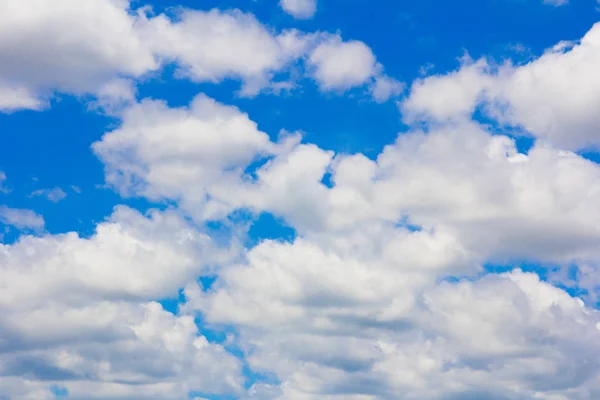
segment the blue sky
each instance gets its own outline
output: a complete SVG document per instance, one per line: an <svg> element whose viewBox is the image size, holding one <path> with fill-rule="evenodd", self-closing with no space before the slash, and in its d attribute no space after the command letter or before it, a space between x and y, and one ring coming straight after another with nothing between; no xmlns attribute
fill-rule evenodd
<svg viewBox="0 0 600 400"><path fill-rule="evenodd" d="M349 0L263 0L199 1L58 0L51 5L35 0L8 0L0 9L0 240L0 333L0 399L396 399L595 399L600 393L598 286L600 195L600 120L596 111L600 105L600 28L596 0L383 1Z"/></svg>

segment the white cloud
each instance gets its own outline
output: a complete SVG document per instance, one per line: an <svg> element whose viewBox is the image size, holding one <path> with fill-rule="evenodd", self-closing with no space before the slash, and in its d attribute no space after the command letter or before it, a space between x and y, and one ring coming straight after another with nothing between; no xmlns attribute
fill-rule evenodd
<svg viewBox="0 0 600 400"><path fill-rule="evenodd" d="M489 135L476 125L458 125L432 131L428 134L414 134L399 137L396 145L388 147L378 158L377 179L369 196L377 202L361 212L374 213L392 221L406 214L412 223L433 227L447 227L459 237L461 242L488 257L513 257L562 262L588 258L596 260L600 257L593 245L600 237L600 232L587 221L599 212L595 199L600 169L598 165L574 154L542 146L535 146L527 156L517 153L514 142L506 137ZM556 216L549 220L548 215Z"/></svg>
<svg viewBox="0 0 600 400"><path fill-rule="evenodd" d="M277 32L258 21L253 15L236 10L223 11L216 9L206 11L178 8L172 18L164 14L153 15L147 7L133 8L128 0L91 0L84 3L74 0L56 0L51 7L42 0L9 0L0 7L0 110L10 112L22 109L38 110L46 107L53 96L62 93L80 96L92 95L94 104L112 112L136 99L136 82L158 71L165 64L172 63L177 66L177 77L199 82L219 82L225 79L236 79L243 83L240 95L252 97L265 90L278 91L273 79L276 74L288 74L291 67L305 57L308 51L328 35L303 33L295 30ZM359 57L371 51L363 45ZM328 71L328 76L331 80L335 71ZM345 76L336 79L350 79L346 71Z"/></svg>
<svg viewBox="0 0 600 400"><path fill-rule="evenodd" d="M240 391L240 363L220 346L208 343L204 336L199 336L192 316L176 316L163 310L158 303L133 304L114 302L100 302L91 306L68 306L51 303L37 310L22 310L18 313L7 314L4 309L0 321L6 334L1 345L0 390L13 398L27 398L37 393L51 398L50 385L55 383L67 389L71 399L159 399L186 398L189 391L232 394ZM35 329L44 330L44 334L36 334ZM76 330L72 335L64 335L70 330Z"/></svg>
<svg viewBox="0 0 600 400"><path fill-rule="evenodd" d="M413 224L449 232L481 259L530 258L558 263L600 261L596 245L600 232L592 222L594 214L600 216L597 198L600 167L574 154L541 145L534 147L528 155L519 154L512 139L501 136L492 136L480 125L463 122L431 130L428 134L417 131L402 135L373 162L362 155L347 157L323 150L313 145L299 144L299 137L291 134L274 144L245 114L200 95L188 108L170 109L163 103L147 100L124 113L123 125L94 145L94 150L107 165L107 182L126 194L142 195L154 199L166 198L176 200L185 211L199 221L211 218L222 218L236 209L245 208L258 212L267 211L283 217L303 235L355 229L363 224L378 223L398 223L407 217ZM252 162L266 156L271 159L257 169L253 179L246 175L245 170ZM327 171L332 172L333 188L329 189L320 182Z"/></svg>
<svg viewBox="0 0 600 400"><path fill-rule="evenodd" d="M241 95L253 96L265 89L276 90L277 84L272 82L274 75L285 71L293 64L306 57L307 68L314 71L313 77L324 90L344 90L376 80L377 100L382 101L397 93L397 82L382 73L383 68L376 60L370 48L360 41L344 42L339 35L320 33L309 34L293 30L285 30L277 34L261 23L251 14L243 13L239 10L225 11L214 9L208 12L183 9L179 12L178 19L172 21L163 15L149 20L143 30L144 36L151 43L155 52L165 59L175 61L180 68L179 74L192 80L218 82L226 78L240 79L243 83Z"/></svg>
<svg viewBox="0 0 600 400"><path fill-rule="evenodd" d="M15 244L4 248L0 256L5 260L1 263L4 276L11 279L4 279L1 299L17 299L22 303L42 301L46 294L57 300L61 298L103 298L115 296L119 298L138 298L148 300L166 297L175 294L180 286L203 272L205 267L219 259L220 253L209 238L187 226L183 220L172 213L161 214L156 212L149 218L143 217L131 209L119 207L108 222L98 225L96 234L89 239L83 239L73 233L38 238L25 237ZM27 288L35 288L38 297L29 298ZM27 252L28 248L36 249L35 253ZM33 282L32 273L38 280Z"/></svg>
<svg viewBox="0 0 600 400"><path fill-rule="evenodd" d="M600 231L591 221L600 213L597 196L600 166L575 154L537 145L526 155L518 153L513 140L502 136L491 136L482 126L464 123L432 130L427 134L417 131L399 137L397 143L387 147L375 162L361 155L337 156L310 145L298 145L288 152L281 152L270 162L256 172L257 181L238 184L229 181L222 190L218 185L210 189L214 197L240 207L269 211L282 216L303 235L330 235L334 232L352 232L373 224L385 223L396 224L405 220L429 230L448 232L482 260L531 259L564 264L572 262L600 261L596 244L600 237ZM333 188L326 187L320 182L327 171L332 173ZM293 187L302 187L303 191L294 191Z"/></svg>
<svg viewBox="0 0 600 400"><path fill-rule="evenodd" d="M382 65L377 63L376 58L372 51L365 43L358 41L343 41L339 35L330 35L313 49L310 53L307 61L309 70L323 91L336 91L341 92L370 83L371 87L371 92L376 101L383 102L400 93L401 89L401 83L384 75Z"/></svg>
<svg viewBox="0 0 600 400"><path fill-rule="evenodd" d="M418 81L413 85L410 96L403 104L402 109L407 122L419 118L432 118L436 120L446 120L450 118L470 116L478 105L482 105L485 111L501 123L522 127L536 137L562 148L575 149L598 146L600 141L596 127L600 122L596 110L600 105L600 80L595 72L600 64L600 25L595 24L579 43L561 42L530 63L519 66L509 64L493 67L485 59L474 63L466 62L458 71L445 75L429 77Z"/></svg>
<svg viewBox="0 0 600 400"><path fill-rule="evenodd" d="M483 95L485 90L491 86L493 82L486 72L489 67L487 63L482 60L474 63L467 59L459 70L445 75L437 75L415 80L412 85L409 97L402 103L403 119L407 122L411 123L418 119L432 118L441 121L456 118L462 119L469 118L476 105Z"/></svg>
<svg viewBox="0 0 600 400"><path fill-rule="evenodd" d="M223 210L212 210L204 209L211 186L235 184L248 164L258 157L271 154L276 148L267 135L257 129L257 125L235 107L225 106L204 95L198 95L187 108L171 109L162 101L145 100L125 111L122 126L103 136L102 140L93 145L93 149L106 165L107 182L125 194L143 195L153 199L168 198L181 199L184 207L199 215L215 213L222 217L232 211L225 203Z"/></svg>
<svg viewBox="0 0 600 400"><path fill-rule="evenodd" d="M384 102L391 98L395 97L401 94L404 89L404 84L392 78L385 76L377 76L375 80L370 89L371 89L372 95L375 101L380 102Z"/></svg>
<svg viewBox="0 0 600 400"><path fill-rule="evenodd" d="M262 24L251 14L243 13L239 10L225 11L214 9L208 12L189 10L181 10L176 21L172 21L163 15L148 21L142 33L151 44L155 52L168 59L175 61L180 68L179 74L195 81L208 81L217 82L227 78L241 79L244 83L242 94L255 95L262 89L268 86L274 73L280 70L303 53L307 40L302 33L294 31L285 31L278 35Z"/></svg>
<svg viewBox="0 0 600 400"><path fill-rule="evenodd" d="M56 187L51 189L41 189L33 191L30 195L30 197L45 197L50 201L56 203L66 198L67 194L59 187Z"/></svg>
<svg viewBox="0 0 600 400"><path fill-rule="evenodd" d="M401 84L385 75L371 48L359 41L343 42L339 35L273 32L247 13L178 9L176 17L128 14L129 1L98 0L86 5L61 1L56 11L42 2L12 3L10 29L23 26L32 39L19 48L8 38L0 39L0 58L10 54L54 63L38 81L0 65L0 76L15 84L10 105L44 100L54 90L95 94L100 104L126 104L115 113L121 123L92 146L105 166L107 183L125 195L174 201L178 209L144 215L122 206L88 238L74 233L23 238L0 250L0 392L12 398L51 398L50 385L60 385L75 399L184 399L191 392L226 394L245 399L396 399L399 393L408 400L502 399L587 400L600 396L600 316L580 300L520 269L501 275L481 276L481 263L522 260L582 268L585 286L596 291L600 233L600 166L559 147L577 147L595 137L587 129L596 122L590 110L595 102L593 75L587 76L589 89L567 71L589 74L594 61L595 27L579 45L566 45L525 66L493 66L490 62L464 60L459 72L417 81L403 106L406 122L435 121L424 130L410 129L372 160L361 154L338 154L301 141L300 134L283 134L275 142L241 111L200 94L187 106L175 108L160 100L134 101L134 81L165 62L175 62L180 76L200 82L236 79L243 82L242 94L251 95L270 87L273 76L302 59L323 91L343 91L359 87L369 90L377 102L401 93ZM240 254L235 243L220 248L202 229L207 219L223 220L239 209L283 217L299 234L292 242L264 241ZM200 312L211 329L232 328L226 345L239 346L252 370L274 379L257 383L244 394L241 361L200 334L192 312ZM480 105L502 122L524 126L542 139L526 155L518 153L514 141L470 120L475 108ZM31 212L3 208L0 217L18 227L43 226L43 219ZM183 286L189 302L174 316L152 300L177 296ZM101 24L114 27L127 39L115 44L120 35L99 35ZM209 274L218 276L211 289L200 287L196 279ZM75 24L71 40L57 42L70 22ZM445 282L447 276L468 276L464 280ZM332 187L321 183L328 172ZM61 56L51 60L45 50Z"/></svg>
<svg viewBox="0 0 600 400"><path fill-rule="evenodd" d="M0 110L7 113L21 109L38 110L44 108L44 102L29 91L31 90L24 87L16 87L0 82Z"/></svg>
<svg viewBox="0 0 600 400"><path fill-rule="evenodd" d="M190 285L186 291L190 306L202 310L209 322L238 326L238 344L249 351L248 362L255 371L274 374L281 380L280 391L271 389L262 394L264 398L291 399L346 398L393 399L401 392L406 399L522 398L565 399L587 399L596 392L600 366L595 360L600 337L598 313L584 307L582 302L543 282L535 275L515 271L504 276L490 276L480 280L434 284L435 268L443 268L448 261L442 254L458 254L458 264L465 260L451 243L444 244L444 238L405 232L400 236L383 241L385 246L415 251L416 258L397 256L387 261L373 252L372 258L364 258L357 246L350 251L328 246L326 251L304 240L291 244L263 243L249 253L247 265L235 266L223 272L211 291L204 293ZM425 252L417 250L416 243L431 241L431 249L440 255L430 268L421 266ZM380 244L383 236L374 236L367 246ZM256 391L268 389L258 385Z"/></svg>
<svg viewBox="0 0 600 400"><path fill-rule="evenodd" d="M375 56L369 47L360 41L353 41L343 42L339 36L334 36L330 40L319 45L310 55L309 62L315 69L314 76L324 90L346 90L352 87L361 85L365 83L374 75L376 68L376 60Z"/></svg>
<svg viewBox="0 0 600 400"><path fill-rule="evenodd" d="M206 292L195 284L187 285L188 306L201 312L210 324L236 327L235 343L242 348L253 371L274 374L283 383L275 387L258 384L249 391L248 398L317 399L327 395L334 399L393 398L401 391L410 399L516 398L587 399L597 392L598 364L593 362L600 335L598 314L561 290L521 272L458 283L439 283L441 277L478 274L482 262L526 259L560 265L589 265L593 272L600 261L598 219L600 167L575 154L538 144L526 155L518 153L512 138L490 134L483 126L462 119L422 132L417 130L401 135L373 161L362 155L337 155L313 145L301 143L298 134L283 135L278 143L271 142L245 114L200 95L188 108L172 109L157 101L146 101L126 112L121 126L93 146L107 164L111 184L142 195L172 198L199 222L208 217L222 217L240 207L281 216L299 232L294 243L262 242L234 264L222 266L215 284ZM270 158L249 177L243 173L261 154ZM591 354L589 363L581 363L570 354ZM331 172L332 189L320 183L326 172ZM406 222L423 227L419 232L402 227ZM216 152L222 155L217 161L209 156ZM226 152L220 140L228 137ZM485 332L484 339L473 332Z"/></svg>
<svg viewBox="0 0 600 400"><path fill-rule="evenodd" d="M5 84L0 85L0 102L3 109L29 108L40 109L54 90L78 95L98 92L120 75L138 77L158 68L158 61L136 34L138 18L129 14L129 2L117 0L91 0L84 3L74 0L57 0L51 4L40 0L7 0L0 5L0 78Z"/></svg>
<svg viewBox="0 0 600 400"><path fill-rule="evenodd" d="M0 341L0 392L13 398L32 396L51 396L49 389L53 382L68 389L71 398L118 399L131 398L148 399L186 398L188 391L202 391L208 393L235 393L241 390L241 363L220 346L208 343L199 333L193 317L184 315L175 316L149 300L176 296L179 288L198 276L212 264L228 260L228 250L215 247L209 238L195 230L174 212L154 212L147 218L128 208L117 208L110 220L98 226L95 234L89 238L82 238L73 233L38 237L23 237L14 245L2 245L0 249L0 328L4 333Z"/></svg>
<svg viewBox="0 0 600 400"><path fill-rule="evenodd" d="M280 5L283 10L287 13L298 19L309 19L313 17L316 12L317 8L317 0L280 0Z"/></svg>
<svg viewBox="0 0 600 400"><path fill-rule="evenodd" d="M43 217L31 210L10 208L5 206L0 206L0 220L3 224L12 226L18 229L39 229L43 228L45 223Z"/></svg>
<svg viewBox="0 0 600 400"><path fill-rule="evenodd" d="M280 70L299 55L304 39L294 32L273 33L253 16L236 10L222 12L216 9L208 12L181 9L174 20L165 15L149 16L144 8L131 11L129 1L105 0L93 0L84 4L73 0L58 0L50 7L40 0L12 1L4 3L0 11L1 36L0 45L0 106L5 112L22 108L41 109L54 91L79 95L91 93L98 98L99 105L108 107L131 101L136 97L132 79L136 79L158 70L165 62L175 62L179 67L179 76L198 81L218 82L227 77L244 81L243 94L254 95L269 85L273 73Z"/></svg>

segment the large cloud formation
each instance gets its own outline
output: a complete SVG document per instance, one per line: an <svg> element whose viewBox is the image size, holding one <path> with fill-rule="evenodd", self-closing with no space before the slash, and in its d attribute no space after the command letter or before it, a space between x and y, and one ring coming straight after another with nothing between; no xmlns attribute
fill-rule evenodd
<svg viewBox="0 0 600 400"><path fill-rule="evenodd" d="M219 82L228 77L243 82L240 95L253 96L264 90L295 86L284 73L293 65L312 55L318 43L339 38L335 35L323 33L305 33L294 30L289 30L278 33L259 22L253 15L236 10L223 11L216 9L205 11L180 8L167 15L154 13L151 8L134 3L139 8L133 8L129 0L94 0L83 2L75 0L58 0L51 3L40 0L7 0L0 7L0 111L8 112L23 109L41 109L46 107L53 96L59 93L95 97L99 106L112 107L131 102L136 96L135 81L160 73L162 66L174 63L178 71L176 76L198 82ZM397 93L396 81L378 72L372 76L392 87L386 91L379 90L375 95L377 101L384 101ZM370 49L361 43L365 50L355 56L355 60L374 63ZM335 86L336 76L319 74L319 83L326 87ZM351 86L362 86L370 75L361 80L354 79ZM273 80L277 74L285 76Z"/></svg>
<svg viewBox="0 0 600 400"><path fill-rule="evenodd" d="M196 231L174 212L154 213L146 218L130 208L118 207L107 222L98 225L96 233L89 238L83 238L74 233L56 236L24 237L12 245L3 245L0 251L0 272L3 278L0 284L0 324L3 334L0 343L0 388L12 398L54 398L49 390L51 382L66 388L73 398L184 398L191 389L212 392L234 393L241 388L241 366L238 360L220 346L210 343L200 334L192 316L174 316L153 300L175 296L180 288L207 268L230 257L229 250L218 248L209 237Z"/></svg>
<svg viewBox="0 0 600 400"><path fill-rule="evenodd" d="M427 77L414 83L409 97L403 104L402 108L408 121L421 118L439 120L453 119L470 116L479 105L493 118L504 124L520 127L529 134L544 141L567 149L594 148L599 146L598 131L599 118L596 111L600 102L600 80L596 72L600 59L600 24L595 24L579 42L562 42L547 51L540 57L524 65L514 65L510 63L494 66L486 59L466 62L459 70L445 75Z"/></svg>
<svg viewBox="0 0 600 400"><path fill-rule="evenodd" d="M187 106L173 107L158 99L137 99L133 94L115 110L120 122L91 147L105 167L106 183L121 194L170 204L171 208L144 214L121 205L89 238L76 234L25 236L0 250L0 392L10 399L51 399L59 392L75 399L158 399L215 398L310 400L316 399L501 400L591 400L600 397L600 313L590 305L595 299L600 258L600 167L575 151L597 144L593 69L599 67L596 26L578 43L561 44L528 64L495 66L485 60L465 62L457 72L416 80L401 107L405 121L413 125L373 159L361 154L338 154L304 141L299 133L283 133L274 141L244 111L199 93ZM342 40L339 35L291 31L273 33L251 15L236 11L201 11L182 9L170 16L130 9L127 1L63 2L54 10L34 1L11 2L5 9L30 42L0 42L0 60L17 54L23 61L60 53L45 75L0 66L2 108L38 108L49 93L123 94L119 91L171 61L179 68L178 76L197 81L240 80L247 95L266 89L286 66L301 59L321 90L342 92L361 85L377 94L399 93L402 85L385 76L372 51L362 42ZM296 230L293 240L268 240L243 248L247 219L237 226L239 213L253 218L268 212ZM0 215L19 228L44 225L37 214L3 208ZM517 126L538 139L527 153L520 152L513 137L497 132L505 125ZM94 15L79 22L82 35L60 40L64 23ZM94 40L94 23L111 25L117 33ZM496 122L493 128L471 118L479 106ZM566 290L574 268L583 299ZM181 296L178 311L167 311L158 301ZM211 237L211 225L230 228L227 237ZM506 272L495 274L485 269L488 263L507 265ZM524 262L535 263L544 276L518 267Z"/></svg>

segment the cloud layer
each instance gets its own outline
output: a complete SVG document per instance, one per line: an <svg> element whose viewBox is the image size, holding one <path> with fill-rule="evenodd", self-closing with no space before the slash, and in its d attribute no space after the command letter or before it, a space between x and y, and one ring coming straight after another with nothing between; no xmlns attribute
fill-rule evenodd
<svg viewBox="0 0 600 400"><path fill-rule="evenodd" d="M417 79L399 105L407 128L374 156L336 152L309 142L300 132L265 132L245 110L200 93L181 106L157 98L137 98L136 83L162 74L164 65L174 66L174 78L217 84L232 78L240 83L239 95L249 97L294 83L291 71L297 68L321 90L341 95L357 88L379 103L402 94L403 84L388 75L368 44L333 33L274 30L242 10L198 10L178 8L161 14L126 0L57 1L52 7L42 0L10 1L0 5L0 110L48 108L53 96L75 95L88 104L110 107L112 122L90 149L103 165L106 184L126 202L151 204L146 213L121 204L89 234L44 232L44 218L34 211L0 205L0 223L25 232L13 243L0 245L0 399L123 399L392 400L591 400L600 397L600 315L594 305L599 291L600 239L600 166L577 151L597 146L599 27L595 25L578 43L562 42L525 65L464 58L458 70ZM291 238L250 241L249 229L265 214L295 231ZM308 19L317 11L315 2L282 1L279 6L298 19ZM57 188L32 193L59 202L66 194ZM521 150L514 136L534 137L532 148Z"/></svg>

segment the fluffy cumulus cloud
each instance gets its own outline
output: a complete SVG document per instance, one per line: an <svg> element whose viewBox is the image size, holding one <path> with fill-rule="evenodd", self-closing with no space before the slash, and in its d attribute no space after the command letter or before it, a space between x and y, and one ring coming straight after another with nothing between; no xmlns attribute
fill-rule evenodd
<svg viewBox="0 0 600 400"><path fill-rule="evenodd" d="M159 67L158 60L136 33L138 18L129 14L129 2L120 0L93 0L85 3L69 0L61 0L51 3L35 0L19 1L8 0L0 4L0 56L2 66L0 70L0 106L6 110L22 108L38 109L44 106L54 90L76 94L97 93L127 77L135 78ZM124 96L132 96L127 91Z"/></svg>
<svg viewBox="0 0 600 400"><path fill-rule="evenodd" d="M398 95L402 88L401 83L384 75L382 65L376 62L376 58L372 51L365 43L358 41L343 41L339 35L333 35L318 45L310 54L308 60L309 67L312 71L313 76L323 91L345 91L354 87L359 87L369 83L370 89L375 100L382 102L393 96Z"/></svg>
<svg viewBox="0 0 600 400"><path fill-rule="evenodd" d="M146 100L126 110L121 127L107 134L93 146L95 152L106 165L107 182L124 194L143 195L153 199L180 199L187 209L199 215L215 213L221 218L233 210L224 202L220 207L213 201L211 210L207 206L213 186L236 185L248 164L261 156L267 156L275 152L275 145L271 143L267 134L258 130L256 123L236 108L224 105L204 95L198 95L187 108L171 109L162 101Z"/></svg>
<svg viewBox="0 0 600 400"><path fill-rule="evenodd" d="M251 14L236 10L223 11L216 9L205 11L179 8L170 15L153 13L145 5L122 0L94 0L84 3L73 0L59 0L50 5L43 1L33 0L8 0L0 6L0 105L0 110L8 112L24 109L43 109L57 92L95 98L94 104L111 109L133 101L136 96L136 81L160 72L162 66L174 63L177 67L177 77L199 82L219 82L227 78L240 80L243 84L240 95L253 96L264 90L276 90L282 85L273 79L278 74L289 72L289 67L305 58L309 49L318 43L322 34L288 30L278 33L261 23ZM285 1L286 9L294 10L296 16L306 15L311 2Z"/></svg>
<svg viewBox="0 0 600 400"><path fill-rule="evenodd" d="M14 227L18 229L38 229L43 228L45 223L43 217L31 210L11 208L4 206L0 206L0 222L6 225Z"/></svg>
<svg viewBox="0 0 600 400"><path fill-rule="evenodd" d="M154 98L136 99L130 83L172 62L178 77L200 82L241 81L243 96L269 89L287 67L300 65L324 92L343 93L360 87L380 102L401 94L403 85L387 75L371 49L363 41L344 41L338 34L273 31L252 15L237 11L175 9L164 15L132 8L127 0L58 1L52 8L40 0L0 4L0 31L20 33L0 36L0 60L14 58L14 63L0 63L0 108L43 108L51 93L92 94L104 106L121 100L104 135L91 146L104 168L106 184L124 197L161 208L144 213L121 205L90 234L43 232L44 218L32 211L0 206L1 224L33 231L0 248L0 399L94 399L393 400L592 400L600 397L600 314L593 305L600 293L600 166L575 151L597 144L597 57L598 27L594 27L579 43L562 43L526 65L516 65L464 58L459 70L416 80L401 107L408 128L376 155L337 153L308 142L300 133L264 132L246 111L199 93L183 107ZM248 225L268 213L295 231L289 239L248 240ZM505 128L537 138L528 152L520 151L514 138L503 132ZM54 201L66 195L61 189L36 192ZM472 117L478 110L495 121L486 125ZM36 60L47 67L43 75L35 73ZM300 2L281 1L282 7L300 7ZM501 265L502 273L492 273L488 264ZM173 298L177 309L165 306Z"/></svg>
<svg viewBox="0 0 600 400"><path fill-rule="evenodd" d="M117 187L153 198L158 196L174 200L199 223L244 208L258 214L267 211L285 219L300 235L292 242L265 241L222 269L212 286L187 285L185 312L198 311L213 328L236 326L235 343L243 351L252 370L275 380L256 383L248 393L249 398L313 399L322 398L391 399L402 393L411 399L499 398L590 399L597 391L598 366L592 353L600 337L598 313L567 293L519 269L504 275L441 283L440 277L480 275L483 263L527 260L565 268L577 265L592 278L600 259L597 247L600 236L597 226L600 167L577 154L539 143L526 154L519 153L512 138L491 133L487 127L462 119L423 132L416 129L400 136L374 160L361 155L336 154L302 142L297 134L286 134L275 143L257 129L247 115L200 95L186 108L174 109L150 100L135 107L135 113L152 104L147 126L126 113L121 127L109 133L93 147L108 166L108 180ZM237 128L217 161L210 157L231 127ZM178 137L178 141L161 140L161 132ZM322 183L325 173L331 173L331 186ZM570 355L579 354L590 362L582 363ZM176 143L178 157L171 158Z"/></svg>
<svg viewBox="0 0 600 400"><path fill-rule="evenodd" d="M358 41L342 42L341 38L334 36L331 40L318 46L311 55L309 61L315 68L314 76L324 89L345 89L362 84L368 80L374 73L376 65L375 61L375 57L370 48L363 43Z"/></svg>
<svg viewBox="0 0 600 400"><path fill-rule="evenodd" d="M127 398L185 398L188 392L201 390L208 393L235 393L241 389L240 362L220 346L209 343L205 337L201 336L192 316L175 316L151 300L177 295L178 288L213 264L228 259L228 251L216 248L208 237L191 228L184 220L172 212L155 212L147 218L128 208L119 207L108 221L99 225L94 236L83 238L74 233L55 236L24 237L12 245L3 245L0 250L0 272L3 276L0 300L0 325L4 333L0 343L0 389L11 398L52 398L51 385L64 388L72 398L122 399Z"/></svg>
<svg viewBox="0 0 600 400"><path fill-rule="evenodd" d="M548 50L540 57L524 65L514 65L510 63L495 65L484 58L475 62L466 60L458 71L447 74L428 77L414 83L409 98L402 104L405 120L410 121L417 119L434 119L440 121L469 116L479 107L500 123L522 128L525 132L562 148L573 149L596 147L600 144L597 127L600 121L595 110L600 106L600 81L595 72L600 64L600 25L595 24L579 42L562 42Z"/></svg>
<svg viewBox="0 0 600 400"><path fill-rule="evenodd" d="M286 31L276 35L251 14L246 14L238 10L224 12L216 9L207 12L191 10L181 10L174 21L163 15L146 21L143 34L156 52L168 60L175 61L180 68L179 75L195 81L206 81L217 82L225 78L235 78L243 81L242 95L254 95L269 85L273 75L280 71L290 63L302 56L310 39L310 35L303 34L294 30Z"/></svg>
<svg viewBox="0 0 600 400"><path fill-rule="evenodd" d="M93 148L107 166L107 181L126 194L140 194L153 199L165 198L179 201L180 206L200 221L222 217L240 208L271 212L283 217L303 234L357 229L364 224L397 224L406 220L425 229L449 232L471 247L482 259L507 257L528 258L561 263L573 261L600 261L595 245L600 236L593 217L600 214L597 203L600 166L575 154L541 144L533 147L527 154L519 153L513 140L505 136L492 135L484 126L471 122L457 122L425 133L418 130L399 136L397 142L386 147L375 161L360 155L338 155L309 144L302 144L298 135L290 134L273 143L248 117L237 109L220 104L200 94L188 108L173 109L160 102L146 100L128 111L120 128L106 134ZM332 189L321 182L326 172L331 172ZM247 170L257 161L261 164L252 171ZM293 187L303 187L303 191L294 191Z"/></svg>
<svg viewBox="0 0 600 400"><path fill-rule="evenodd" d="M317 8L317 0L280 0L280 5L283 10L287 13L298 19L309 19L313 17L316 12Z"/></svg>
<svg viewBox="0 0 600 400"><path fill-rule="evenodd" d="M189 304L201 310L216 324L236 324L239 328L239 342L248 352L250 366L258 371L275 374L282 382L278 390L263 394L258 398L285 399L318 399L324 396L335 399L393 399L401 395L408 399L457 399L474 398L497 399L592 399L598 392L597 382L599 371L596 349L600 338L598 313L585 308L582 302L542 281L535 275L516 271L505 275L457 283L418 285L419 265L396 260L395 266L359 262L330 253L326 255L301 243L290 245L265 244L251 253L248 264L228 271L208 294L188 287ZM305 262L298 262L299 254ZM261 384L255 390L265 389Z"/></svg>

